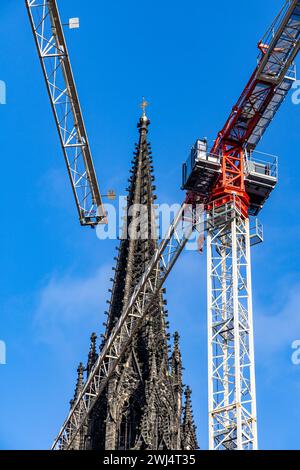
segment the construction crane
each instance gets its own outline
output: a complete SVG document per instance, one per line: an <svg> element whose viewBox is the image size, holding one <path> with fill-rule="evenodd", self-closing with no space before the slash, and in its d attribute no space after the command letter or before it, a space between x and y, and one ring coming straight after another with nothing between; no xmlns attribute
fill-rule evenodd
<svg viewBox="0 0 300 470"><path fill-rule="evenodd" d="M57 128L69 175L81 225L94 227L107 222L103 204L94 167L93 160L72 70L62 24L59 13L56 0L26 0L26 5L40 60ZM77 21L69 21L70 29L79 26Z"/></svg>
<svg viewBox="0 0 300 470"><path fill-rule="evenodd" d="M205 140L197 141L183 167L183 187L187 195L179 211L145 271L121 315L53 444L52 449L70 449L79 431L86 421L101 393L116 370L122 357L194 230L206 230L207 240L208 354L209 418L209 446L211 450L254 450L258 448L252 305L250 247L262 241L264 236L260 225L255 219L254 230L250 230L250 216L257 216L278 182L278 162L276 157L255 152L257 146L296 79L294 60L300 49L300 0L288 0L259 44L259 55L257 65L248 83L211 149ZM44 1L45 8L55 5L55 13L58 18L56 2ZM36 1L26 1L29 10L35 5ZM206 215L203 221L203 207Z"/></svg>

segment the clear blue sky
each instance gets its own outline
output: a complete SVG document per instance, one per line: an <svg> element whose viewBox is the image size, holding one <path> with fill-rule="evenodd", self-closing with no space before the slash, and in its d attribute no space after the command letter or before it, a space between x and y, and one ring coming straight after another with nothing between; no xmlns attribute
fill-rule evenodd
<svg viewBox="0 0 300 470"><path fill-rule="evenodd" d="M66 414L75 383L75 370L79 361L86 361L91 331L101 332L116 242L98 241L94 232L79 226L62 156L23 0L1 0L1 18L0 79L7 83L7 106L0 106L2 175L1 192L1 230L0 339L7 342L7 366L0 366L0 449L40 449L49 447ZM203 136L213 139L220 129L254 67L257 53L256 44L279 10L284 0L253 0L249 3L238 0L208 2L171 0L146 2L117 0L113 2L66 0L59 2L63 19L80 16L81 30L66 33L71 57L102 191L113 188L120 194L124 193L134 144L137 139L138 104L144 94L152 105L148 112L152 122L150 133L160 202L179 202L183 196L180 191L181 164L195 138ZM293 105L289 97L260 145L260 150L280 155L280 184L260 217L265 226L265 244L253 250L253 272L259 430L259 447L269 449L300 449L299 425L300 415L300 368L291 364L291 342L300 338L299 211L300 196L298 175L300 106ZM207 447L206 318L205 256L185 253L167 282L171 330L180 330L185 369L185 382L192 386L194 410L202 449Z"/></svg>

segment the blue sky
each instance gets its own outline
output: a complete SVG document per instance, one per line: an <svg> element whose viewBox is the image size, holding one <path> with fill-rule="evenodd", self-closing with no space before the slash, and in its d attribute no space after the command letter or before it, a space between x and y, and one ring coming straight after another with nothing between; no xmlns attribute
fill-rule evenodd
<svg viewBox="0 0 300 470"><path fill-rule="evenodd" d="M23 0L1 0L1 18L0 79L7 83L7 105L0 106L2 171L2 229L0 233L1 267L0 302L0 339L7 344L7 365L0 367L0 449L41 449L49 447L65 417L73 391L77 364L86 359L91 331L101 332L116 242L98 240L94 231L79 226L70 188ZM81 30L66 33L71 57L102 192L114 187L118 194L124 194L134 143L137 139L138 104L144 94L151 103L149 114L152 123L150 133L154 156L159 202L180 202L183 197L180 190L181 165L196 138L204 136L213 139L221 128L254 67L257 53L256 45L282 4L283 0L252 0L251 4L237 0L209 2L171 0L146 2L116 0L112 2L67 0L60 1L62 18L80 16ZM280 155L280 184L260 216L265 226L265 243L253 249L253 273L259 440L261 449L296 449L300 447L298 427L300 416L300 368L291 364L291 343L300 338L300 299L299 252L300 220L298 210L300 201L298 171L300 106L294 106L289 96L261 143L260 150ZM192 386L194 410L202 448L207 448L206 316L205 256L185 252L167 282L171 331L180 330L185 370L185 382Z"/></svg>

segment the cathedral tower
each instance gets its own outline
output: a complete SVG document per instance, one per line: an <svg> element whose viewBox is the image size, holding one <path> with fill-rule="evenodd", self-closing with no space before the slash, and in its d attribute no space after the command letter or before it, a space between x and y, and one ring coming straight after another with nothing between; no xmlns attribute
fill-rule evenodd
<svg viewBox="0 0 300 470"><path fill-rule="evenodd" d="M169 340L165 293L163 289L148 313L115 374L98 400L85 426L77 438L74 448L100 450L137 450L141 449L156 450L193 450L198 448L196 434L191 405L191 392L189 388L184 391L182 380L182 363L178 333L174 335L173 353L169 355ZM107 315L106 328L100 349L108 338L117 320L120 316L134 288L144 271L146 264L151 258L157 245L155 221L153 205L156 198L155 191L151 147L147 140L148 130L150 123L145 111L146 103L143 101L143 112L138 124L139 134L139 142L136 146L129 181L124 233L119 245L115 271ZM86 368L80 363L74 400L78 394L84 382L83 374L88 375L97 358L97 338L93 333ZM137 214L144 221L132 231ZM185 392L185 404L181 403Z"/></svg>

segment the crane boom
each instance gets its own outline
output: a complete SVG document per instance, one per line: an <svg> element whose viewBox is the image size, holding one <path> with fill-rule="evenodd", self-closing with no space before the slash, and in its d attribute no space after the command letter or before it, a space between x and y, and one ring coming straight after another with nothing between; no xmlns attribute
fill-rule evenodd
<svg viewBox="0 0 300 470"><path fill-rule="evenodd" d="M257 448L255 405L255 391L253 345L250 251L250 232L248 216L249 200L245 187L244 174L244 151L255 148L283 101L295 78L288 73L299 50L300 31L299 10L300 1L288 0L274 24L270 38L265 45L259 44L262 51L258 65L211 151L205 158L211 175L215 172L214 166L222 165L222 170L216 169L220 182L216 185L214 177L206 190L212 201L206 206L208 215L206 227L209 241L210 281L218 278L218 283L210 295L210 346L218 345L222 354L211 357L210 375L211 387L210 394L212 407L210 411L211 447L217 442L216 448ZM190 217L190 229L180 236L177 231L184 218L188 201L208 201L204 195L185 187L188 192L187 198L164 239L151 260L89 376L87 381L54 442L52 449L70 449L78 432L90 413L101 392L112 375L127 347L136 333L153 300L179 257L196 223L194 217ZM213 386L218 383L227 398L220 403L220 388L215 394ZM226 316L216 323L217 316L212 316L211 311ZM225 376L221 378L220 366L225 368ZM232 307L232 311L226 310L227 301ZM216 271L222 266L221 275ZM279 54L279 47L285 50ZM227 379L232 373L232 380ZM267 174L265 179L273 176ZM225 295L221 297L222 288ZM221 194L221 202L217 199ZM240 319L241 311L244 318Z"/></svg>
<svg viewBox="0 0 300 470"><path fill-rule="evenodd" d="M95 226L101 223L106 223L106 214L103 206L90 147L75 83L61 21L56 0L26 0L26 5L39 56L50 100L73 191L81 225L88 226Z"/></svg>
<svg viewBox="0 0 300 470"><path fill-rule="evenodd" d="M297 77L293 61L299 51L300 45L300 0L287 0L284 6L269 30L259 44L260 53L257 66L248 83L231 113L225 125L219 134L211 152L216 153L221 151L224 144L246 148L251 151L257 146L267 128L271 122Z"/></svg>

